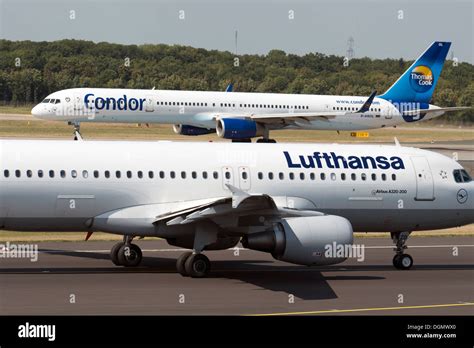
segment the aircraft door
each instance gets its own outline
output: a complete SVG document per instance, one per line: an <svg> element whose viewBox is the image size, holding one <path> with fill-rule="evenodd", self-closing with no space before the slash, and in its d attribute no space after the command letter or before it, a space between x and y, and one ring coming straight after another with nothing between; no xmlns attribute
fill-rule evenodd
<svg viewBox="0 0 474 348"><path fill-rule="evenodd" d="M241 190L246 191L250 189L251 187L250 171L248 167L239 167L239 185Z"/></svg>
<svg viewBox="0 0 474 348"><path fill-rule="evenodd" d="M231 167L223 167L222 170L223 189L228 189L226 185L227 184L234 185L233 171Z"/></svg>
<svg viewBox="0 0 474 348"><path fill-rule="evenodd" d="M416 195L415 200L431 201L435 199L434 194L434 185L433 178L429 164L426 158L421 156L417 157L411 157L411 160L414 166L416 178Z"/></svg>
<svg viewBox="0 0 474 348"><path fill-rule="evenodd" d="M82 97L81 94L74 94L73 99L74 112L82 112L84 108L84 102ZM91 106L94 105L94 100L91 100L89 99Z"/></svg>
<svg viewBox="0 0 474 348"><path fill-rule="evenodd" d="M146 97L145 106L145 111L148 112L153 112L154 110L154 96L149 95Z"/></svg>

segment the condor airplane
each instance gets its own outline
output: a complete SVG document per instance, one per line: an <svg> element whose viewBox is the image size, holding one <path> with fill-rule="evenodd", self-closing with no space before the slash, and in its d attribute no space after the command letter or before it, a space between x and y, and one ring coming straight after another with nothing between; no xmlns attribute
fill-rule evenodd
<svg viewBox="0 0 474 348"><path fill-rule="evenodd" d="M278 94L266 93L237 93L228 88L228 92L218 92L82 88L64 90L53 93L32 109L32 114L38 118L70 122L74 126L76 139L80 137L80 122L151 123L174 124L174 132L184 135L199 135L217 132L218 137L240 141L249 141L255 137L263 137L257 142L274 142L269 136L270 130L281 129L352 130L358 130L394 126L402 123L429 119L440 116L446 112L466 109L462 107L440 107L429 104L450 46L450 42L434 42L384 94L377 96L375 91L369 97Z"/></svg>
<svg viewBox="0 0 474 348"><path fill-rule="evenodd" d="M205 277L210 269L210 262L202 251L232 248L240 241L247 248L270 253L276 259L301 265L328 265L344 261L346 256L326 254L328 245L352 246L354 232L390 231L397 250L392 262L397 269L409 269L414 261L405 251L407 238L411 232L460 226L474 222L474 183L468 174L456 161L436 153L397 145L281 144L268 145L225 143L127 142L32 140L0 140L0 229L23 231L82 231L90 233L101 231L123 235L123 241L111 248L111 258L114 264L124 266L137 266L142 258L141 249L131 241L136 237L159 237L167 240L169 244L189 249L177 259L177 270L184 276Z"/></svg>

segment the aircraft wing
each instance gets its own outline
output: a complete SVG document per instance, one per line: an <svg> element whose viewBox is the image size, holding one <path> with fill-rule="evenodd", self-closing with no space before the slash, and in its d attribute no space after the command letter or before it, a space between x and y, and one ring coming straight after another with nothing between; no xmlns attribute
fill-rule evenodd
<svg viewBox="0 0 474 348"><path fill-rule="evenodd" d="M404 111L403 112L404 115L411 116L421 114L427 114L437 112L449 112L465 110L471 109L471 107L436 107L438 108L424 109L418 109L414 110Z"/></svg>
<svg viewBox="0 0 474 348"><path fill-rule="evenodd" d="M212 203L198 206L186 210L159 216L154 220L154 224L160 223L164 223L169 226L176 225L181 225L193 223L203 220L211 220L220 225L227 225L237 218L255 216L268 218L269 217L276 217L319 216L324 214L310 209L315 208L313 204L308 201L305 202L299 201L296 208L288 206L288 199L282 197L274 198L264 194L250 194L239 189L231 185L226 184L232 194L229 198L219 199Z"/></svg>
<svg viewBox="0 0 474 348"><path fill-rule="evenodd" d="M308 122L314 120L318 120L327 121L338 116L362 113L369 111L371 105L376 95L377 91L373 91L371 94L361 107L356 111L349 112L345 111L333 111L311 112L295 112L291 111L287 113L254 114L242 115L260 123L282 123L300 121ZM218 116L222 118L231 117L236 117L232 114L224 114Z"/></svg>

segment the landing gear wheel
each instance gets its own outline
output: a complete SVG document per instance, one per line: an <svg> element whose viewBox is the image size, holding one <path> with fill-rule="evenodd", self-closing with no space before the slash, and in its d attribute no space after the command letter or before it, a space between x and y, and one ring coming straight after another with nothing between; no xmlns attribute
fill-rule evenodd
<svg viewBox="0 0 474 348"><path fill-rule="evenodd" d="M188 275L187 271L186 273L185 264L186 260L192 255L192 252L185 252L177 259L176 266L177 272L181 274L183 277L187 277Z"/></svg>
<svg viewBox="0 0 474 348"><path fill-rule="evenodd" d="M399 269L406 270L410 269L411 268L413 264L413 260L411 256L407 254L402 254L404 255L400 255L399 262Z"/></svg>
<svg viewBox="0 0 474 348"><path fill-rule="evenodd" d="M210 269L210 261L205 255L201 254L191 254L185 262L185 267L186 273L190 276L194 278L203 278L209 273Z"/></svg>
<svg viewBox="0 0 474 348"><path fill-rule="evenodd" d="M120 264L126 267L135 267L139 265L142 259L142 252L140 248L136 245L134 244L124 244L118 251L118 260Z"/></svg>
<svg viewBox="0 0 474 348"><path fill-rule="evenodd" d="M410 269L413 265L413 259L410 255L406 254L398 254L394 256L393 261L393 265L398 269L402 270L406 270Z"/></svg>
<svg viewBox="0 0 474 348"><path fill-rule="evenodd" d="M111 248L110 257L114 265L118 266L122 265L119 262L118 256L118 252L120 248L125 244L123 243L117 243Z"/></svg>

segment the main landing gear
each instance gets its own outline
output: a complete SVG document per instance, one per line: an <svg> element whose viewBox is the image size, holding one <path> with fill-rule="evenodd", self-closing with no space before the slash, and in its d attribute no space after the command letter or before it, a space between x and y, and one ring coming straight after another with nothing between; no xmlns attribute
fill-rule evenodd
<svg viewBox="0 0 474 348"><path fill-rule="evenodd" d="M276 140L272 139L268 139L263 138L259 139L255 142L260 143L276 143Z"/></svg>
<svg viewBox="0 0 474 348"><path fill-rule="evenodd" d="M178 273L185 277L188 276L195 278L201 278L207 276L210 270L211 266L209 259L205 255L200 253L190 252L186 252L180 256L177 260L176 266Z"/></svg>
<svg viewBox="0 0 474 348"><path fill-rule="evenodd" d="M195 234L194 236L193 251L186 252L177 259L176 266L178 273L185 277L188 276L195 278L202 278L207 276L211 268L210 260L201 252L205 249L205 247L217 241L218 227L213 223L204 221L197 224Z"/></svg>
<svg viewBox="0 0 474 348"><path fill-rule="evenodd" d="M393 259L393 264L395 268L403 270L409 270L413 265L413 259L409 254L404 254L404 250L407 249L406 242L411 232L409 231L405 231L401 232L392 232L391 237L396 247L394 250L396 253Z"/></svg>
<svg viewBox="0 0 474 348"><path fill-rule="evenodd" d="M138 266L141 262L142 258L142 252L139 246L131 243L134 237L126 235L128 236L124 236L123 241L114 245L111 250L110 255L112 261L116 266L134 267Z"/></svg>

